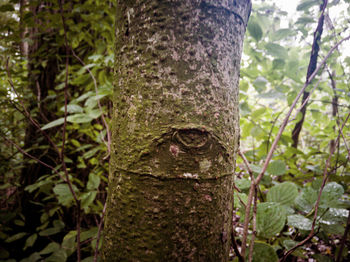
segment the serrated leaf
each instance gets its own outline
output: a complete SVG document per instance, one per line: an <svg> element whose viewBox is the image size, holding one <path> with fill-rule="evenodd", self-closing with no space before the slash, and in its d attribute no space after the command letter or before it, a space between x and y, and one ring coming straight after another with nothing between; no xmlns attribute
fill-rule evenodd
<svg viewBox="0 0 350 262"><path fill-rule="evenodd" d="M296 208L306 213L309 213L313 209L317 199L317 192L311 187L305 187L296 198L295 201Z"/></svg>
<svg viewBox="0 0 350 262"><path fill-rule="evenodd" d="M58 119L53 121L43 126L41 129L44 130L57 126L62 125L64 122L64 118L60 118Z"/></svg>
<svg viewBox="0 0 350 262"><path fill-rule="evenodd" d="M280 204L272 202L265 202L263 203L259 203L257 207L257 231L259 236L266 238L274 237L282 230L285 224L286 218L285 210Z"/></svg>
<svg viewBox="0 0 350 262"><path fill-rule="evenodd" d="M270 245L262 242L254 242L253 257L252 261L255 262L276 262L278 261L278 257L276 253L274 248ZM248 261L249 254L247 254L246 257L246 261Z"/></svg>
<svg viewBox="0 0 350 262"><path fill-rule="evenodd" d="M263 32L259 24L252 20L252 21L249 22L247 27L248 31L250 34L257 42L262 38Z"/></svg>
<svg viewBox="0 0 350 262"><path fill-rule="evenodd" d="M288 216L288 220L287 224L290 226L292 226L298 229L310 231L308 230L311 230L312 225L312 221L309 219L301 215L297 214L295 215L290 215Z"/></svg>
<svg viewBox="0 0 350 262"><path fill-rule="evenodd" d="M287 169L285 163L281 160L274 160L276 161L271 161L267 169L267 172L272 175L276 175L279 176L285 174Z"/></svg>
<svg viewBox="0 0 350 262"><path fill-rule="evenodd" d="M335 182L331 182L327 184L326 184L323 190L321 197L320 207L324 207L325 208L329 207L333 207L338 201L344 193L344 188L339 184Z"/></svg>
<svg viewBox="0 0 350 262"><path fill-rule="evenodd" d="M296 185L294 183L290 182L285 182L280 184L276 185L269 189L269 190L267 194L267 201L271 202L275 202L279 203L283 205L293 205L294 201L298 194L298 189Z"/></svg>

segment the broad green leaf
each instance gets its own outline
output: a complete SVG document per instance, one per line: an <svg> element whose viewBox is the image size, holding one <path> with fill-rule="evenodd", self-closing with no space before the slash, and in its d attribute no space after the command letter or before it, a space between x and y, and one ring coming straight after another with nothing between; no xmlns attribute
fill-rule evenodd
<svg viewBox="0 0 350 262"><path fill-rule="evenodd" d="M244 179L239 179L235 180L235 184L237 187L238 188L243 191L244 190L249 189L251 184L251 181L247 179L242 178Z"/></svg>
<svg viewBox="0 0 350 262"><path fill-rule="evenodd" d="M53 121L43 126L41 129L44 130L57 126L62 125L64 122L64 118L60 118L58 119Z"/></svg>
<svg viewBox="0 0 350 262"><path fill-rule="evenodd" d="M285 64L285 60L283 59L277 58L273 60L273 69L283 69Z"/></svg>
<svg viewBox="0 0 350 262"><path fill-rule="evenodd" d="M290 215L288 216L288 220L287 224L296 228L303 230L307 230L307 231L311 230L312 225L312 221L309 219L301 215L297 214L295 215Z"/></svg>
<svg viewBox="0 0 350 262"><path fill-rule="evenodd" d="M268 54L269 54L274 57L277 58L283 59L287 59L288 57L288 53L286 49L280 45L273 43L267 43L265 46L265 47L267 50Z"/></svg>
<svg viewBox="0 0 350 262"><path fill-rule="evenodd" d="M267 169L267 172L272 175L276 175L278 176L282 175L286 173L286 167L285 163L281 160L274 160L276 161L271 161Z"/></svg>
<svg viewBox="0 0 350 262"><path fill-rule="evenodd" d="M305 187L296 198L295 200L295 204L298 209L306 213L309 213L313 209L317 199L317 192L311 187Z"/></svg>
<svg viewBox="0 0 350 262"><path fill-rule="evenodd" d="M336 183L337 182L331 182L327 184L326 184L323 190L321 197L320 207L324 207L325 208L329 207L333 207L338 201L344 193L344 189L341 185Z"/></svg>
<svg viewBox="0 0 350 262"><path fill-rule="evenodd" d="M315 254L311 256L315 259L316 259L317 262L333 262L334 260L327 256L320 254Z"/></svg>
<svg viewBox="0 0 350 262"><path fill-rule="evenodd" d="M259 24L252 20L252 21L249 22L247 28L250 34L257 42L262 38L263 32Z"/></svg>
<svg viewBox="0 0 350 262"><path fill-rule="evenodd" d="M265 90L266 84L267 86L268 81L267 79L261 76L259 76L254 80L253 85L257 90L257 91L261 90Z"/></svg>
<svg viewBox="0 0 350 262"><path fill-rule="evenodd" d="M100 183L100 179L101 180L99 176L93 173L90 173L89 175L89 179L87 185L87 189L90 190L95 190L99 187Z"/></svg>
<svg viewBox="0 0 350 262"><path fill-rule="evenodd" d="M10 12L15 11L15 10L12 4L4 4L0 6L0 12Z"/></svg>
<svg viewBox="0 0 350 262"><path fill-rule="evenodd" d="M73 197L72 193L69 188L68 184L57 184L53 189L53 190L56 195L59 202L60 203L65 206L69 206L72 201L73 201ZM75 187L77 186L71 185L73 186L73 190L77 192L79 190Z"/></svg>
<svg viewBox="0 0 350 262"><path fill-rule="evenodd" d="M294 201L298 194L298 189L296 185L294 183L290 182L283 182L285 183L278 184L269 189L269 190L267 194L267 201L271 202L275 202L279 203L283 205L293 205Z"/></svg>
<svg viewBox="0 0 350 262"><path fill-rule="evenodd" d="M285 224L286 218L285 210L279 203L269 202L265 202L263 203L259 203L257 207L257 231L259 236L266 238L270 238L276 236L283 228Z"/></svg>
<svg viewBox="0 0 350 262"><path fill-rule="evenodd" d="M92 256L90 256L85 258L81 261L84 262L93 262L94 261L94 257Z"/></svg>
<svg viewBox="0 0 350 262"><path fill-rule="evenodd" d="M276 253L274 248L270 245L262 242L254 242L253 257L252 261L255 262L276 262L278 261L278 257ZM246 255L246 260L248 261L249 254Z"/></svg>

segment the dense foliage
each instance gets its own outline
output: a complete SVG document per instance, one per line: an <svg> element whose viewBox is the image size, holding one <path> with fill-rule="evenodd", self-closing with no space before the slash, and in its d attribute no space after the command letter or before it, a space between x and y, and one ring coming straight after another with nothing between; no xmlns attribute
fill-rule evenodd
<svg viewBox="0 0 350 262"><path fill-rule="evenodd" d="M92 261L97 259L103 218L108 176L109 137L107 128L112 111L110 99L112 95L114 18L115 3L101 0L69 1L32 1L0 0L0 127L0 182L0 261ZM276 261L311 233L312 237L293 252L293 256L306 259L312 257L319 261L339 261L349 259L345 230L349 225L350 124L346 122L350 109L350 58L342 53L347 41L334 50L306 90L310 95L298 144L293 146L293 128L303 117L299 103L278 143L263 178L256 188L257 197L250 216L250 234L246 237L242 231L251 181L261 173L268 154L293 101L304 85L313 48L314 33L319 22L321 0L301 0L293 19L268 1L255 1L247 30L241 71L240 90L241 138L241 158L237 157L237 173L235 197L237 220L235 226L236 245L240 247L244 238L253 239L254 244L253 261ZM350 9L348 1L330 1L325 8L325 21L319 42L318 65L334 45L350 33L348 29ZM340 6L342 11L332 18L331 13ZM288 26L280 21L288 19ZM239 260L237 250L233 258ZM322 193L318 202L318 195L322 187Z"/></svg>

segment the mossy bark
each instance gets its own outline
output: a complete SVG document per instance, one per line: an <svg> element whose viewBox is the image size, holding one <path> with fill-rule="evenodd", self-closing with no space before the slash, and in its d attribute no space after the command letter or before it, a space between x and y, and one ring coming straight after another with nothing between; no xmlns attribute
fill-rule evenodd
<svg viewBox="0 0 350 262"><path fill-rule="evenodd" d="M238 93L239 71L243 39L251 5L250 1L182 0L163 0L131 1L119 0L117 10L116 41L116 70L113 123L113 145L109 183L108 207L106 216L103 261L227 261L230 245L235 157L239 138Z"/></svg>

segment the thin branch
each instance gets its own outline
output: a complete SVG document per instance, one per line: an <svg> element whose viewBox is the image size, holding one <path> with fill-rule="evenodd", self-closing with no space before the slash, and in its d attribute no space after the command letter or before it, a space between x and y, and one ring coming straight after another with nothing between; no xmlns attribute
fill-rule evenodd
<svg viewBox="0 0 350 262"><path fill-rule="evenodd" d="M101 235L102 227L104 220L104 218L107 206L107 200L104 205L100 220L99 224L98 225L98 229L96 242L95 249L94 258L94 262L97 262L98 256L98 248Z"/></svg>
<svg viewBox="0 0 350 262"><path fill-rule="evenodd" d="M299 99L307 87L315 77L318 72L323 66L327 60L337 47L342 43L350 39L350 34L334 45L330 50L325 57L317 67L303 87L298 94L292 104L284 120L274 141L267 156L265 161L261 172L255 180L255 185L253 184L251 185L248 197L247 205L246 210L246 215L244 224L243 235L242 243L245 243L247 238L249 222L250 208L252 204L254 186L259 184L264 175L271 160L274 152L281 137L284 130L287 125L292 112L294 109ZM246 247L242 244L242 255L244 258L245 254Z"/></svg>
<svg viewBox="0 0 350 262"><path fill-rule="evenodd" d="M249 257L248 258L249 262L252 262L253 256L254 245L255 237L257 233L256 227L256 223L257 205L257 187L255 187L254 194L253 212L253 231L250 243L249 253Z"/></svg>

